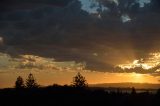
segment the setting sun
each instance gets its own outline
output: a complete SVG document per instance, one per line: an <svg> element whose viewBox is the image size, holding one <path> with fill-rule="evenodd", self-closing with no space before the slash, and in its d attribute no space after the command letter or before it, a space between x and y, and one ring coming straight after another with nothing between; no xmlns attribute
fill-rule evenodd
<svg viewBox="0 0 160 106"><path fill-rule="evenodd" d="M137 82L137 83L144 83L145 82L145 79L143 75L140 74L133 73L133 82ZM147 80L147 79L146 79ZM147 81L146 82L147 82Z"/></svg>

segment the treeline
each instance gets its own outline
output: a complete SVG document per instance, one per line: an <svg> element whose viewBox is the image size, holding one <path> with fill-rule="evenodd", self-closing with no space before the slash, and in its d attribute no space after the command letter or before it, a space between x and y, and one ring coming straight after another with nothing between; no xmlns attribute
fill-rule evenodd
<svg viewBox="0 0 160 106"><path fill-rule="evenodd" d="M117 91L110 92L104 89L93 89L89 87L88 86L87 82L84 76L83 76L79 73L73 77L73 80L70 85L66 85L62 86L56 84L49 86L45 87L41 87L37 82L33 74L29 74L27 78L27 79L24 80L21 76L17 77L17 79L15 83L15 88L17 89L4 89L0 90L0 106L160 106L160 90L158 90L155 94L147 92L137 93L136 92L135 88L132 88L132 89L131 93L123 92L122 93L120 89L117 89Z"/></svg>
<svg viewBox="0 0 160 106"><path fill-rule="evenodd" d="M32 73L31 72L28 76L28 77L24 83L24 79L20 76L18 76L15 82L15 88L17 89L30 88L28 89L37 88L41 87L37 82ZM82 74L78 72L76 76L74 78L73 76L73 81L72 81L70 86L78 88L85 88L89 85L88 84L84 76L80 75ZM54 86L60 86L58 84L54 84Z"/></svg>
<svg viewBox="0 0 160 106"><path fill-rule="evenodd" d="M26 89L28 88L20 89L6 89L0 90L0 106L160 106L160 91L155 94L149 93L150 92L136 93L133 89L133 93L125 93L118 90L115 92L110 92L100 89L95 89L93 90L87 87L86 88L82 88L70 86L62 86L55 85L46 87L41 87L34 89Z"/></svg>
<svg viewBox="0 0 160 106"><path fill-rule="evenodd" d="M88 87L88 85L87 81L83 75L79 72L73 77L73 80L70 85L59 85L57 84L49 85L46 87L42 86L37 83L36 79L32 73L30 73L25 81L24 80L21 76L18 76L15 82L15 87L17 90L22 89L26 89L24 88L31 89L46 88L59 88L57 89L64 88L64 89L68 88L89 89L91 90L92 88L92 90L95 89L94 87L90 88L92 87ZM135 88L133 86L130 90L130 94L135 94L137 93ZM114 89L112 92L117 93L121 93L123 92L121 88L117 88L117 90ZM160 94L160 89L158 89L157 92L157 94ZM101 89L103 88L98 88L98 90L105 90L105 88ZM145 93L149 93L150 92L146 90L146 92L144 91ZM109 90L108 92L110 92Z"/></svg>

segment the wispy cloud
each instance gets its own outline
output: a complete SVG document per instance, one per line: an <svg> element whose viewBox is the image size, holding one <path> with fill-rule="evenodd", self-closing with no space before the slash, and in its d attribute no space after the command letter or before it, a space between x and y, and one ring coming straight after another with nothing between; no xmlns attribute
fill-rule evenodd
<svg viewBox="0 0 160 106"><path fill-rule="evenodd" d="M123 14L121 17L121 19L123 23L130 22L132 20L127 14Z"/></svg>
<svg viewBox="0 0 160 106"><path fill-rule="evenodd" d="M15 69L19 70L19 69L23 70L27 69L36 70L57 70L61 71L78 70L83 70L85 67L85 63L77 63L74 61L70 61L58 62L56 61L52 58L48 58L32 55L20 55L19 57L15 58L16 57L11 57L11 56L7 54L1 53L0 56L0 67L1 65L0 70L6 71L4 70L7 69Z"/></svg>

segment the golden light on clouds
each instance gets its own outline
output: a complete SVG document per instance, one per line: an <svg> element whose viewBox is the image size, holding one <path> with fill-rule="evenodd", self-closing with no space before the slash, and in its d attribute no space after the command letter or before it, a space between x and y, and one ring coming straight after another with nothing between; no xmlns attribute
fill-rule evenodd
<svg viewBox="0 0 160 106"><path fill-rule="evenodd" d="M132 60L134 61L130 63L117 65L119 67L123 69L129 69L138 67L142 67L143 69L148 70L153 68L159 65L160 65L160 53L151 53L150 52L149 57L138 59L140 60Z"/></svg>
<svg viewBox="0 0 160 106"><path fill-rule="evenodd" d="M138 83L159 83L160 76L154 76L149 73L141 74L142 73L130 72L110 72L106 70L106 72L101 72L97 70L95 71L87 69L86 68L86 64L84 63L77 63L74 61L70 61L58 62L53 59L55 58L47 58L38 56L30 55L21 55L20 58L13 58L10 56L6 54L0 53L0 81L0 88L5 87L13 87L14 85L14 81L16 80L17 76L21 76L25 79L29 73L33 73L35 76L39 84L44 85L51 85L55 83L60 84L71 84L73 76L74 76L79 72L86 77L87 81L90 84L105 83L123 83L127 82ZM122 64L118 66L122 68L122 69L129 68L142 67L145 69L149 69L154 67L158 65L160 60L160 54L158 53L153 53L149 58L141 60L135 60L131 63L127 64ZM159 71L159 69L156 70Z"/></svg>
<svg viewBox="0 0 160 106"><path fill-rule="evenodd" d="M124 64L117 65L121 68L124 69L129 69L138 67L142 67L142 68L147 70L153 68L154 67L153 64L145 63L140 63L144 60L134 60L132 63Z"/></svg>

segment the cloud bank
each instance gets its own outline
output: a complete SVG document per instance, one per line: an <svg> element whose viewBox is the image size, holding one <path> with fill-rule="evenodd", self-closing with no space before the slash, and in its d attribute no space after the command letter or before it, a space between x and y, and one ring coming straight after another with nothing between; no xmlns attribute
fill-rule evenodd
<svg viewBox="0 0 160 106"><path fill-rule="evenodd" d="M159 12L160 2L157 0L93 0L92 2L80 0L27 0L15 0L14 3L10 0L4 0L0 2L0 38L1 36L0 45L0 52L9 54L14 57L22 55L29 54L36 56L48 58L53 58L54 56L55 61L59 61L63 62L68 61L75 61L75 63L86 62L86 69L91 70L105 72L112 72L115 66L119 64L124 64L128 62L126 61L131 61L142 58L149 58L149 54L152 53L159 52L160 48L159 45L159 33L160 24L158 23L160 20L160 16ZM33 65L23 66L21 67L38 67Z"/></svg>

